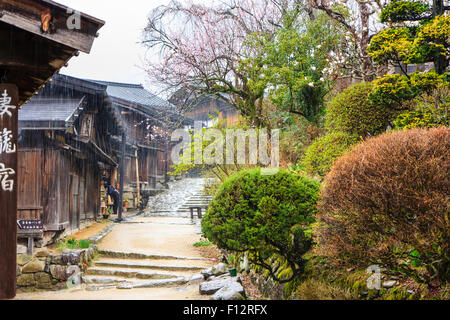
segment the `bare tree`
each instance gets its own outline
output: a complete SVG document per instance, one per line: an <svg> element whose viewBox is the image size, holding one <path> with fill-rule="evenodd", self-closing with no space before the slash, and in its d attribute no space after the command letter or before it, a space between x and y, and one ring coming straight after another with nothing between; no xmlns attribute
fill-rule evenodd
<svg viewBox="0 0 450 320"><path fill-rule="evenodd" d="M372 81L379 73L378 67L376 67L367 53L367 49L370 43L371 36L377 33L381 27L377 20L380 12L387 0L309 0L309 6L324 12L332 19L340 24L346 34L345 40L337 46L335 53L332 57L337 68L344 71L342 75L357 80Z"/></svg>
<svg viewBox="0 0 450 320"><path fill-rule="evenodd" d="M233 105L245 116L257 122L262 111L262 101L265 93L256 93L249 88L247 75L240 67L240 63L244 58L258 55L257 48L250 47L246 41L249 35L256 33L270 36L274 35L276 30L282 25L287 12L294 10L300 6L301 1L277 0L219 0L208 6L191 2L184 4L174 0L168 5L159 7L151 12L144 33L143 44L160 56L159 60L148 59L147 71L151 79L173 93L182 89L187 102L194 95L202 95L213 94Z"/></svg>

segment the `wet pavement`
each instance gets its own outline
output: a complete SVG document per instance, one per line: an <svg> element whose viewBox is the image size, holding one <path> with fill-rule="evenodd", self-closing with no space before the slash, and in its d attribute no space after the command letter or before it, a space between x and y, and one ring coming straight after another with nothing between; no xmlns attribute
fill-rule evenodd
<svg viewBox="0 0 450 320"><path fill-rule="evenodd" d="M201 197L205 179L185 179L184 180L171 182L169 190L165 190L157 196L150 198L149 207L143 214L129 219L115 226L98 244L101 255L83 276L83 284L78 287L58 292L46 292L19 294L16 299L37 300L107 300L111 299L122 300L134 299L155 300L198 300L210 298L199 294L199 283L202 282L201 271L218 263L215 259L206 258L201 249L194 247L194 243L202 240L200 221L197 217L191 219L190 214L180 208L190 201L198 202L197 197Z"/></svg>

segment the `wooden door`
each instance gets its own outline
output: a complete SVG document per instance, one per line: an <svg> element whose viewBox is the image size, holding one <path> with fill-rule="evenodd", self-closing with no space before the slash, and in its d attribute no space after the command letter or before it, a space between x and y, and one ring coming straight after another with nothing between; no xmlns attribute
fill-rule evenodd
<svg viewBox="0 0 450 320"><path fill-rule="evenodd" d="M43 154L42 150L20 150L18 156L18 184L17 182L18 190L18 220L41 220L42 209L41 198L41 188L42 162Z"/></svg>

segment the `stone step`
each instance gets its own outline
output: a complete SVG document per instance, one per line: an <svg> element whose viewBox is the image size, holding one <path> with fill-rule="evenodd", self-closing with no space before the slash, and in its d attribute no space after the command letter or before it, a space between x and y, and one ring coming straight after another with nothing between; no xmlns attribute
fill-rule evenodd
<svg viewBox="0 0 450 320"><path fill-rule="evenodd" d="M182 205L185 206L192 204L208 204L212 201L201 200L197 200L199 201L187 201L187 202Z"/></svg>
<svg viewBox="0 0 450 320"><path fill-rule="evenodd" d="M186 199L189 199L187 200L200 199L213 199L213 197L212 196L202 195L196 195L192 196Z"/></svg>
<svg viewBox="0 0 450 320"><path fill-rule="evenodd" d="M179 277L171 279L148 280L132 279L123 278L117 277L95 276L83 276L83 282L87 284L86 291L94 291L110 289L122 289L145 288L154 288L171 287L182 286L188 284L197 284L203 282L203 276L199 275L193 275L195 276L183 277Z"/></svg>
<svg viewBox="0 0 450 320"><path fill-rule="evenodd" d="M151 288L168 287L181 286L189 283L189 279L187 278L175 278L177 279L162 280L158 280L142 282L133 282L129 283L129 286L122 285L117 287L120 289L143 288Z"/></svg>
<svg viewBox="0 0 450 320"><path fill-rule="evenodd" d="M190 261L188 260L197 261L215 261L215 259L211 259L198 257L192 257L170 256L153 254L149 254L134 252L125 252L106 250L99 250L99 254L104 257L109 257L127 259L137 259L160 260L183 260Z"/></svg>
<svg viewBox="0 0 450 320"><path fill-rule="evenodd" d="M95 262L95 267L112 267L124 269L124 268L137 269L158 270L167 271L190 272L195 271L200 272L203 270L207 269L207 267L200 266L178 265L172 265L166 264L162 265L156 264L147 264L140 261L134 261L112 260L100 260Z"/></svg>
<svg viewBox="0 0 450 320"><path fill-rule="evenodd" d="M82 278L82 282L87 284L91 284L112 285L117 285L117 284L129 282L129 279L108 276L88 275L83 275Z"/></svg>
<svg viewBox="0 0 450 320"><path fill-rule="evenodd" d="M128 269L124 268L123 269L115 268L91 267L85 272L86 276L100 276L117 277L124 278L147 279L155 280L168 279L172 279L180 277L180 275L171 274L165 273L152 272L148 271Z"/></svg>
<svg viewBox="0 0 450 320"><path fill-rule="evenodd" d="M188 204L184 204L178 207L177 210L181 209L179 208L184 208L189 209L191 207L199 207L206 208L210 206L210 203L190 203Z"/></svg>
<svg viewBox="0 0 450 320"><path fill-rule="evenodd" d="M96 291L110 289L122 289L145 288L155 288L170 287L181 286L189 283L189 278L185 278L183 277L171 279L149 280L142 280L128 279L118 278L114 279L108 278L92 277L88 276L84 278L85 282L88 286L86 288L87 291Z"/></svg>

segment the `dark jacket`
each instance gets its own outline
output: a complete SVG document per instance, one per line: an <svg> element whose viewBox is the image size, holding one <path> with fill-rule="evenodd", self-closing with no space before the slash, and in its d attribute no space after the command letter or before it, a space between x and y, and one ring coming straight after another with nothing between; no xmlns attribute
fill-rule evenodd
<svg viewBox="0 0 450 320"><path fill-rule="evenodd" d="M113 187L110 184L107 188L106 193L112 197L116 197L120 195L118 191Z"/></svg>

